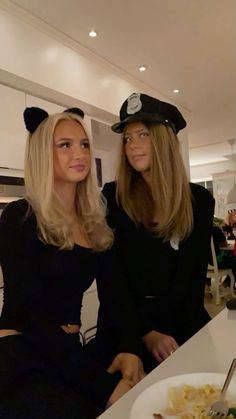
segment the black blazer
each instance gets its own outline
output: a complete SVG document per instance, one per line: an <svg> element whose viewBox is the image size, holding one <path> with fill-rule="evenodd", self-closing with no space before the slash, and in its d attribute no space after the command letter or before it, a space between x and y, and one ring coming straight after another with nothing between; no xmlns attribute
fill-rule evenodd
<svg viewBox="0 0 236 419"><path fill-rule="evenodd" d="M162 239L155 237L141 225L136 226L123 210L116 202L115 195L116 186L115 182L104 184L103 193L107 200L108 208L107 220L110 226L114 228L116 241L115 242L121 265L125 274L136 309L137 318L143 335L152 330L156 330L173 336L180 345L187 340L209 321L210 317L204 307L204 287L209 254L210 240L214 210L214 197L204 188L195 184L191 184L193 212L194 216L194 227L190 236L185 240L179 243L179 249L175 250L169 242L163 243Z"/></svg>

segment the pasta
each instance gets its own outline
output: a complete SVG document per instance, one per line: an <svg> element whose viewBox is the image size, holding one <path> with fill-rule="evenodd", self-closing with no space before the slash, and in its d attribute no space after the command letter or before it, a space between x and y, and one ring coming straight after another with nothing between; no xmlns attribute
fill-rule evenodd
<svg viewBox="0 0 236 419"><path fill-rule="evenodd" d="M209 408L213 402L219 399L220 389L216 386L208 384L200 387L197 387L186 385L175 387L170 388L168 392L168 406L163 414L171 416L175 416L179 419L209 419L209 416L207 416L207 412ZM234 417L232 414L227 417L230 419Z"/></svg>

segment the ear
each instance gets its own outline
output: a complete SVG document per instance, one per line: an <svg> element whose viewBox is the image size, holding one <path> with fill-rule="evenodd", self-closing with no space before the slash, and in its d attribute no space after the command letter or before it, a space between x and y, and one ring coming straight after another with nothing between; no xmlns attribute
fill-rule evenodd
<svg viewBox="0 0 236 419"><path fill-rule="evenodd" d="M73 107L75 108L69 108L64 111L65 112L67 112L75 114L79 116L83 119L84 118L84 114L83 110L82 110L79 108Z"/></svg>
<svg viewBox="0 0 236 419"><path fill-rule="evenodd" d="M24 112L23 115L26 128L31 134L35 131L42 121L46 119L48 117L48 113L44 110L40 108L36 107L27 107Z"/></svg>

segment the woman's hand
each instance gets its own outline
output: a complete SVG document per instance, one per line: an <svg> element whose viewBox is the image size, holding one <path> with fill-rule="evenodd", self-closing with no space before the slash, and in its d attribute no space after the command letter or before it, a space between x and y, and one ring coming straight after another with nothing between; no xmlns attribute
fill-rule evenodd
<svg viewBox="0 0 236 419"><path fill-rule="evenodd" d="M126 380L122 379L121 379L118 384L115 388L108 401L106 406L106 410L108 408L120 398L129 391L131 387Z"/></svg>
<svg viewBox="0 0 236 419"><path fill-rule="evenodd" d="M140 381L145 375L142 362L139 357L133 354L129 353L119 353L114 359L112 363L107 370L109 373L113 373L117 371L120 371L122 375L122 378L132 387Z"/></svg>
<svg viewBox="0 0 236 419"><path fill-rule="evenodd" d="M168 357L179 347L177 343L173 337L168 335L166 335L156 331L152 331L148 333L143 337L143 341L147 349L152 355L159 363L166 359Z"/></svg>

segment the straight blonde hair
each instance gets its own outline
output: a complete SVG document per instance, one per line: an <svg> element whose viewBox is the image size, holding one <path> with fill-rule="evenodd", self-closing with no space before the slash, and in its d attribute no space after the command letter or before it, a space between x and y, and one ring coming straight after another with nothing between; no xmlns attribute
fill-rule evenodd
<svg viewBox="0 0 236 419"><path fill-rule="evenodd" d="M187 237L191 233L193 226L193 216L191 191L182 159L179 148L179 140L171 128L162 124L145 124L149 130L151 145L150 185L147 184L140 173L134 170L128 161L125 151L124 132L122 136L122 141L120 159L117 178L117 194L116 198L128 215L137 225L142 224L156 235L163 238L165 242L175 238L182 240Z"/></svg>
<svg viewBox="0 0 236 419"><path fill-rule="evenodd" d="M74 245L72 231L73 233L73 223L69 220L64 208L63 204L54 187L53 144L53 138L55 129L61 120L75 120L86 130L81 118L73 113L66 112L48 116L37 128L33 134L29 134L26 145L25 162L25 178L26 198L36 215L39 238L45 243L57 246L61 249L72 249ZM75 204L78 217L91 243L92 247L95 251L103 251L111 247L113 240L113 235L112 231L108 226L105 220L105 204L102 198L95 179L94 158L90 150L91 168L85 180L77 183Z"/></svg>

